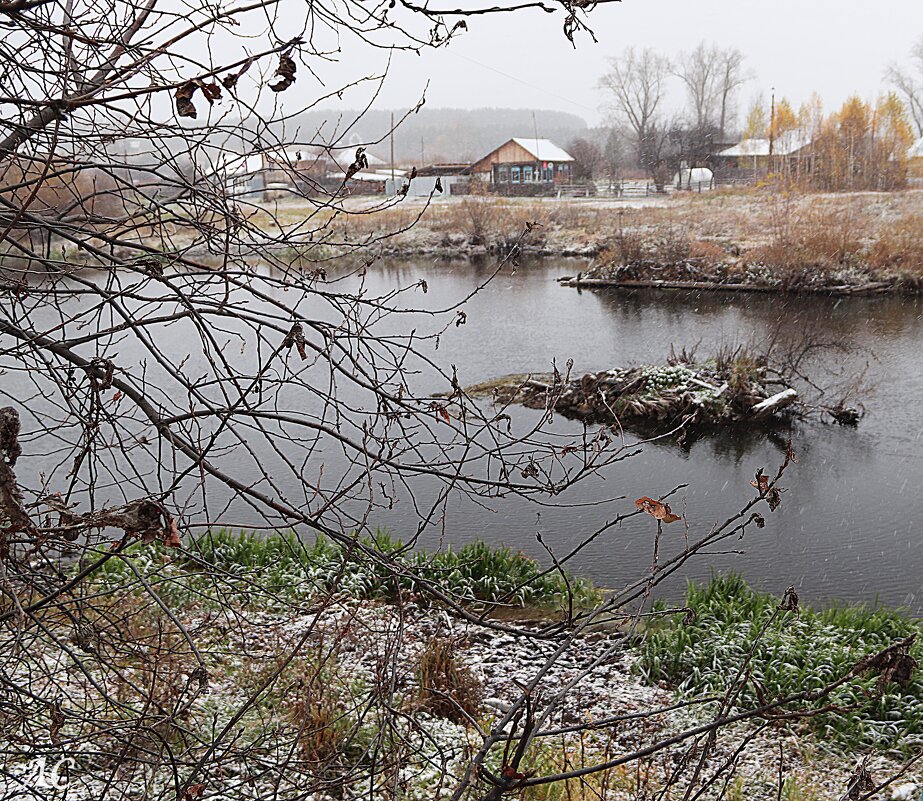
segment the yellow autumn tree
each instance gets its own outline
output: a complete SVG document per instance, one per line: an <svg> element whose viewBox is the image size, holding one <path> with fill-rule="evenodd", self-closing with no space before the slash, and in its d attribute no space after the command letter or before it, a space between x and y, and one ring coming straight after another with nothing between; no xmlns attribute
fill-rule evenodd
<svg viewBox="0 0 923 801"><path fill-rule="evenodd" d="M782 98L776 102L772 122L772 135L774 139L778 139L786 134L797 130L799 126L797 117L790 102L786 98Z"/></svg>
<svg viewBox="0 0 923 801"><path fill-rule="evenodd" d="M840 110L825 120L814 143L814 165L813 182L818 188L830 191L840 191L864 188L861 174L865 159L865 151L870 133L871 121L871 108L857 96L851 96L843 105Z"/></svg>
<svg viewBox="0 0 923 801"><path fill-rule="evenodd" d="M790 154L796 143L798 128L798 121L791 104L786 98L782 98L775 102L772 111L769 129L770 139L769 173L790 182L794 177L794 172L791 168L791 164L786 157Z"/></svg>
<svg viewBox="0 0 923 801"><path fill-rule="evenodd" d="M813 180L818 188L834 191L867 190L895 190L907 184L907 154L914 137L907 111L900 99L892 92L880 98L874 107L857 96L850 97L838 112L825 121L814 143L814 163Z"/></svg>
<svg viewBox="0 0 923 801"><path fill-rule="evenodd" d="M885 190L901 188L906 185L908 166L908 152L914 141L914 133L908 110L896 93L892 92L880 97L876 105L872 121L872 161L871 169L877 184L874 188Z"/></svg>
<svg viewBox="0 0 923 801"><path fill-rule="evenodd" d="M813 139L820 131L824 122L824 106L823 101L817 92L813 92L808 100L803 103L799 108L798 115L798 126L807 136Z"/></svg>
<svg viewBox="0 0 923 801"><path fill-rule="evenodd" d="M758 97L754 101L748 113L746 122L743 133L743 139L763 139L768 138L769 126L769 116L766 109L765 103L762 97Z"/></svg>

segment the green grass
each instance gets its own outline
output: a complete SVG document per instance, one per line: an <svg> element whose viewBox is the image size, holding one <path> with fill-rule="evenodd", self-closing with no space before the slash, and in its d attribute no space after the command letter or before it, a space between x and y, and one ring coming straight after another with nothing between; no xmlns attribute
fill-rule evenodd
<svg viewBox="0 0 923 801"><path fill-rule="evenodd" d="M665 681L683 693L724 693L764 625L778 606L779 598L752 590L738 575L716 577L706 585L689 585L685 603L698 613L694 624L684 625L675 618L652 625L642 643L640 670L650 682ZM782 612L756 646L750 674L761 683L768 698L820 688L848 671L857 661L921 630L921 622L898 610L867 606L835 606L821 610L801 607L800 613ZM806 722L821 739L855 750L861 748L887 749L906 753L923 746L923 676L917 671L906 688L890 682L879 695L876 691L877 675L869 675L837 689L825 702L853 708L840 712L824 712ZM760 705L752 680L741 693L738 706L744 708ZM911 649L912 656L923 662L923 647L918 641Z"/></svg>
<svg viewBox="0 0 923 801"><path fill-rule="evenodd" d="M185 544L184 553L172 552L155 545L134 546L125 553L136 568L154 579L166 594L205 597L219 584L223 593L230 591L240 600L259 597L261 603L307 598L330 589L358 599L389 599L401 592L425 595L425 583L431 583L461 600L473 603L501 603L516 607L562 608L567 602L567 583L557 571L543 575L543 567L520 552L476 542L457 549L450 548L433 553L409 549L385 532L360 540L361 544L396 561L404 568L401 576L360 553L359 549L344 548L321 537L311 543L301 542L294 533L253 534L222 529L211 531ZM132 581L133 573L122 560L110 559L97 575L97 580L114 587ZM598 601L601 595L587 580L568 577L576 608L587 608Z"/></svg>

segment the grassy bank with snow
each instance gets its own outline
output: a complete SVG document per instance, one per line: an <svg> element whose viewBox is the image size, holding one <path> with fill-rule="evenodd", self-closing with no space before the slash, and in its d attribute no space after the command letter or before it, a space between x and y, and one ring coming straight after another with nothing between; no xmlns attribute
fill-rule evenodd
<svg viewBox="0 0 923 801"><path fill-rule="evenodd" d="M359 600L393 600L400 594L414 595L431 583L459 602L552 611L564 608L571 597L578 608L591 607L601 596L590 582L544 568L524 554L502 546L491 546L479 541L457 548L448 547L435 553L410 548L384 531L357 541L354 548L346 548L321 537L312 542L303 542L292 533L263 534L216 529L188 541L181 556L154 545L136 545L121 559L107 561L94 581L121 587L132 575L127 559L157 578L171 598L181 604L204 597L200 589L211 584L213 575L221 576L227 594L241 602L271 607L308 600L316 594L334 592ZM366 548L390 558L396 570L389 570L362 555Z"/></svg>
<svg viewBox="0 0 923 801"><path fill-rule="evenodd" d="M650 626L644 637L638 669L649 683L664 683L682 694L721 693L734 686L735 706L748 709L772 699L807 690L817 690L851 670L860 660L896 642L917 637L923 629L919 620L900 610L861 605L833 605L821 608L801 606L795 611L780 608L780 598L754 590L738 575L716 577L706 584L689 586L684 604L695 611L695 621L685 623L669 618ZM849 750L895 751L909 755L923 747L923 675L915 671L916 662L923 658L923 644L915 641L884 672L871 665L858 681L852 681L815 704L818 715L806 719L803 727L823 740Z"/></svg>
<svg viewBox="0 0 923 801"><path fill-rule="evenodd" d="M181 550L138 544L112 556L85 587L95 600L79 624L50 612L44 623L74 648L79 665L25 649L10 668L33 682L38 693L47 680L67 689L53 744L72 760L70 798L104 797L112 785L141 798L170 792L176 766L186 772L209 752L209 772L201 779L208 798L265 798L286 782L316 801L375 798L409 801L448 801L482 740L541 670L536 698L567 697L522 759L524 775L580 770L679 736L675 746L602 771L510 794L531 801L626 801L661 794L695 740L685 733L711 721L751 650L755 656L732 706L751 709L764 696L815 686L890 642L917 632L917 622L895 611L855 609L780 611L778 599L752 591L738 578L718 578L705 587L691 587L686 602L697 611L694 622L671 613L631 639L612 625L570 640L565 630L548 637L466 621L423 599L420 582L431 582L475 607L490 603L558 610L569 590L582 606L600 599L590 583L549 571L521 553L480 543L441 553L415 553L385 535L358 543L356 553L325 541L305 545L291 534L263 535L216 530L185 541ZM722 790L720 781L703 798L782 798L801 801L839 798L847 788L854 760L871 753L868 768L881 780L900 769L892 753L911 753L920 743L922 685L913 675L904 687L893 670L885 683L871 674L857 690L833 698L846 707L803 722L751 720L722 729L709 765L735 762L739 775ZM119 735L102 749L94 729L97 709L116 709L119 716L139 715L146 724L129 744L150 754L144 776L119 773ZM405 565L396 581L358 557L363 547L374 547ZM46 730L48 711L40 710L16 724ZM496 747L484 767L500 772L503 747ZM477 781L463 801L483 799L487 785ZM7 776L27 776L30 765L6 765ZM207 751L221 732L221 749ZM688 774L673 788L682 794ZM777 760L784 749L784 778Z"/></svg>

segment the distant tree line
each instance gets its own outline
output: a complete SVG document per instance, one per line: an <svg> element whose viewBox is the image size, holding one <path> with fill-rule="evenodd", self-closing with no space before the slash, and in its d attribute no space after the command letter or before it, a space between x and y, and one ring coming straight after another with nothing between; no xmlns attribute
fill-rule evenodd
<svg viewBox="0 0 923 801"><path fill-rule="evenodd" d="M366 145L370 152L385 160L390 158L392 117L400 123L394 131L393 140L395 161L400 166L423 166L435 163L475 161L512 137L534 137L547 138L558 143L565 143L577 136L586 136L587 122L577 114L543 109L491 108L467 109L424 107L407 116L406 109L390 111L382 109L346 110L313 109L297 115L284 124L297 130L317 132L316 139L344 146L352 144Z"/></svg>

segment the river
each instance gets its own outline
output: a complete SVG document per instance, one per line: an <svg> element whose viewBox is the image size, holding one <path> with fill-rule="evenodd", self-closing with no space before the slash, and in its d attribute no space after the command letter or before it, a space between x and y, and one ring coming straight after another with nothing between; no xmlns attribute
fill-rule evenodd
<svg viewBox="0 0 923 801"><path fill-rule="evenodd" d="M795 423L791 433L799 460L785 475L786 494L780 510L767 516L767 527L723 549L743 552L714 554L693 563L683 577L707 578L713 570L738 570L757 586L779 593L792 583L807 600L876 601L922 609L923 597L919 587L923 569L923 494L917 485L923 474L923 303L918 299L879 296L847 298L663 291L580 291L559 287L554 278L584 268L578 263L553 259L530 263L497 276L467 307L468 323L442 341L437 357L442 364L459 364L464 384L512 373L548 371L553 361L560 367L570 358L577 373L647 362L662 362L672 346L697 346L706 355L725 342L763 342L781 326L790 331L811 330L820 341L841 343L849 352L824 352L815 368L829 378L864 374L866 415L855 430L815 420ZM642 454L607 470L605 487L591 481L570 491L568 501L591 502L602 493L625 495L621 508L534 509L507 504L495 512L468 505L448 533L454 542L481 537L541 555L534 535L538 529L560 552L579 542L583 535L642 495L656 496L686 482L675 506L684 506L695 532L725 518L753 491L749 484L757 468L774 469L781 461L786 435L749 435L738 432L700 439L683 449L672 443L647 445ZM637 519L608 532L573 560L572 569L605 587L616 587L641 573L651 561L651 527L648 519ZM419 261L380 267L369 278L372 291L420 277L428 282L428 303L439 306L466 293L493 268L490 264ZM554 427L579 432L582 425L557 417ZM682 587L675 581L665 589L675 595ZM681 539L683 531L668 529L668 536ZM400 528L399 515L390 524Z"/></svg>
<svg viewBox="0 0 923 801"><path fill-rule="evenodd" d="M821 351L811 371L823 380L864 373L866 415L855 430L816 420L796 422L790 432L726 432L678 446L672 441L645 445L640 455L610 467L541 508L514 498L482 506L460 498L449 509L445 521L423 530L419 544L429 547L480 539L515 547L544 560L537 531L557 554L564 554L607 520L633 510L636 497L660 496L681 484L688 485L670 500L690 521L690 536L700 535L738 509L755 492L749 483L758 467L772 472L782 459L789 434L800 460L784 476L786 491L780 510L766 514L767 527L722 544L722 551L697 558L682 575L663 586L665 594L678 596L686 578L706 579L713 570L738 570L757 586L779 594L792 583L806 600L879 601L922 610L923 539L919 527L923 512L921 437L923 425L923 300L898 297L835 298L762 294L641 291L582 291L558 286L554 278L586 268L575 261L546 259L504 269L465 305L466 325L449 325L430 357L447 371L454 364L463 386L512 373L545 372L572 359L575 373L664 360L673 345L691 347L706 355L724 343L763 343L777 331L805 332L842 349ZM376 263L361 280L371 297L425 279L428 292L412 291L406 302L433 309L449 306L467 295L494 271L493 263L423 259ZM651 563L652 519L640 515L607 531L573 559L569 569L609 589L641 576ZM157 344L187 373L208 376L209 365L190 326L165 326ZM174 467L150 452L131 451L136 479L114 472L103 491L169 485ZM54 477L65 487L71 459L43 449L41 425L26 437L26 451L17 469L24 475ZM146 376L156 399L159 390L154 362L122 333L99 352L117 356L118 369ZM411 503L399 503L370 522L406 537L420 521ZM30 387L28 371L8 373L0 390L24 408L40 402L46 391ZM272 473L270 449L227 443L225 459L251 461L253 480ZM187 519L224 520L220 501L203 502L195 519L195 469L186 502ZM435 325L429 316L399 315L385 322L401 331ZM295 500L306 491L280 470L271 491ZM664 550L673 552L684 544L682 523L666 528ZM230 510L237 525L259 524L258 511L246 505ZM227 358L245 358L241 332L228 332ZM582 425L556 416L554 433L579 435ZM37 309L29 319L52 330L56 312ZM538 419L538 410L515 409L516 424ZM444 384L427 386L425 376L416 390L446 391ZM156 298L137 313L160 314ZM92 311L90 300L66 302ZM345 289L360 279L344 279L336 288ZM309 454L303 469L316 469ZM37 425L27 418L24 431Z"/></svg>

